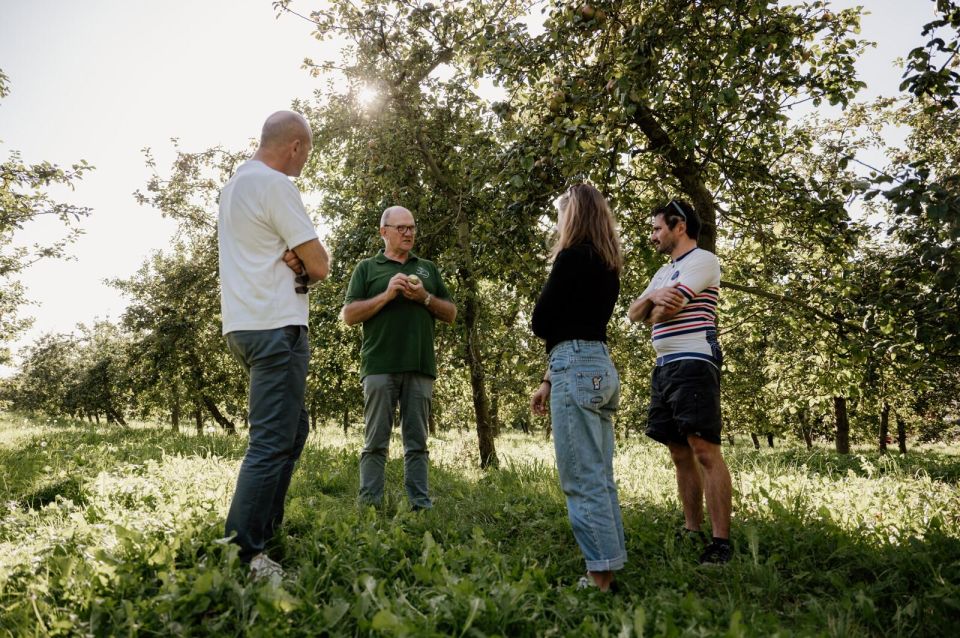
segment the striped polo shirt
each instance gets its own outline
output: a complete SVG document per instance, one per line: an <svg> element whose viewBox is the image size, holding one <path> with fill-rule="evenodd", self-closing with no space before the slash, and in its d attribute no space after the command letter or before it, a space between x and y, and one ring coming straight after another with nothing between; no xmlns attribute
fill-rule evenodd
<svg viewBox="0 0 960 638"><path fill-rule="evenodd" d="M699 248L695 248L660 268L643 294L668 286L674 287L685 296L685 304L671 320L653 325L652 336L653 345L657 355L657 365L680 359L703 359L719 366L721 357L717 334L717 309L720 280L720 265L715 254Z"/></svg>

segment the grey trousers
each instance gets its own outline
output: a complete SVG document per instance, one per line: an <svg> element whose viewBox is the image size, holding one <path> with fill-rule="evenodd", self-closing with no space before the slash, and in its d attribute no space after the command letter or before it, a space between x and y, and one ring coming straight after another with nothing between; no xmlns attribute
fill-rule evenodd
<svg viewBox="0 0 960 638"><path fill-rule="evenodd" d="M309 431L308 418L304 400L309 351L306 326L289 326L272 330L228 332L226 339L230 350L249 375L249 444L239 472L236 489L226 521L226 535L236 534L235 540L240 546L239 558L246 562L263 551L265 543L273 536L283 520L285 498L296 462L300 456Z"/></svg>
<svg viewBox="0 0 960 638"><path fill-rule="evenodd" d="M433 506L428 494L428 468L427 429L434 380L429 376L414 372L367 375L363 380L364 399L365 441L360 460L360 480L359 501L379 506L383 497L385 468L395 408L399 402L400 407L401 435L404 448L404 483L408 499L413 509L426 509Z"/></svg>

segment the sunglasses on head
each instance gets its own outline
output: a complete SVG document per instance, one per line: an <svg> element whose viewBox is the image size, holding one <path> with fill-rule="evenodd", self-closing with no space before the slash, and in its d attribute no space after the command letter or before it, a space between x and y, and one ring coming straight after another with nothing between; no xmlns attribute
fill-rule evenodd
<svg viewBox="0 0 960 638"><path fill-rule="evenodd" d="M682 217L684 221L687 221L687 217L682 207L678 204L676 200L671 200L670 203Z"/></svg>

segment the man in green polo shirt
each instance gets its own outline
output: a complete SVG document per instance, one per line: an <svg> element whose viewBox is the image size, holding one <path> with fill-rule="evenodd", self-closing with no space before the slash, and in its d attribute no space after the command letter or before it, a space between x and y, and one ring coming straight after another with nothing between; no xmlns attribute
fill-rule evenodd
<svg viewBox="0 0 960 638"><path fill-rule="evenodd" d="M354 270L347 290L342 316L347 325L363 324L363 335L360 375L364 393L365 442L360 459L360 502L378 505L382 502L385 466L394 411L399 401L404 455L405 488L412 510L432 507L428 492L427 426L436 370L434 347L434 319L452 323L457 311L435 265L412 252L417 228L412 213L404 207L392 206L382 213L379 232L384 241L384 249L374 256L360 262Z"/></svg>

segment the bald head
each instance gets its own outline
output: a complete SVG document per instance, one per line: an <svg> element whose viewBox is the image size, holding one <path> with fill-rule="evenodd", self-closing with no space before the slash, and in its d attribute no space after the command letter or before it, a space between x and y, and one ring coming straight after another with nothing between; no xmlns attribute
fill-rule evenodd
<svg viewBox="0 0 960 638"><path fill-rule="evenodd" d="M303 116L291 111L278 111L269 116L265 122L262 129L260 143L261 148L278 148L299 140L304 143L312 141L312 133L309 124Z"/></svg>
<svg viewBox="0 0 960 638"><path fill-rule="evenodd" d="M391 206L383 211L380 222L380 226L383 227L390 223L391 216L399 214L404 214L404 218L408 217L412 220L413 217L411 212L403 206Z"/></svg>
<svg viewBox="0 0 960 638"><path fill-rule="evenodd" d="M309 124L303 116L290 111L279 111L269 116L263 125L260 144L253 158L263 162L270 167L287 175L296 177L300 175L312 148L312 132Z"/></svg>

